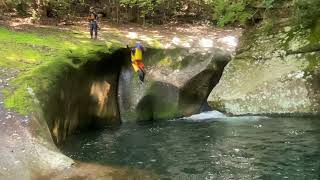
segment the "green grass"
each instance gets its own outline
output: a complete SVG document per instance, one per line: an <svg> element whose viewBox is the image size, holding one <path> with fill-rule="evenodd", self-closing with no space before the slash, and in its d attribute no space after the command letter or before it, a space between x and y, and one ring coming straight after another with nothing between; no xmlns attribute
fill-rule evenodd
<svg viewBox="0 0 320 180"><path fill-rule="evenodd" d="M318 21L314 26L311 31L310 38L309 38L311 43L316 44L320 44L320 18Z"/></svg>
<svg viewBox="0 0 320 180"><path fill-rule="evenodd" d="M59 76L61 76L66 69L71 67L76 68L82 64L90 60L99 60L99 57L96 56L97 52L110 53L121 46L121 42L115 39L110 39L107 41L92 41L87 37L88 35L82 32L72 31L66 31L50 28L31 28L24 32L20 32L0 27L0 67L18 70L20 71L15 78L9 82L10 87L3 90L5 97L5 106L10 109L13 109L22 114L27 115L36 110L42 98L46 98L48 91L55 83ZM78 60L76 64L72 61L75 57Z"/></svg>

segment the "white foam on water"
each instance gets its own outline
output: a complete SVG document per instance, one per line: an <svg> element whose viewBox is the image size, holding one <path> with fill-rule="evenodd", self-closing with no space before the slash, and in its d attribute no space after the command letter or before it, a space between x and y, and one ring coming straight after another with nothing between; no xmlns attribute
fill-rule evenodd
<svg viewBox="0 0 320 180"><path fill-rule="evenodd" d="M184 120L196 122L211 120L216 121L236 122L247 121L257 121L265 119L268 119L268 117L264 116L235 116L231 117L224 114L218 111L206 111L208 112L203 112L198 114L192 115L188 117L184 117L179 119L174 119L170 121Z"/></svg>
<svg viewBox="0 0 320 180"><path fill-rule="evenodd" d="M194 121L200 120L213 119L220 118L224 118L228 117L224 114L218 111L206 111L208 112L203 112L199 114L197 114L187 117L182 118L182 119L191 120L196 120Z"/></svg>
<svg viewBox="0 0 320 180"><path fill-rule="evenodd" d="M231 121L257 121L265 119L269 119L269 117L265 116L235 116L233 117L228 117L228 120Z"/></svg>

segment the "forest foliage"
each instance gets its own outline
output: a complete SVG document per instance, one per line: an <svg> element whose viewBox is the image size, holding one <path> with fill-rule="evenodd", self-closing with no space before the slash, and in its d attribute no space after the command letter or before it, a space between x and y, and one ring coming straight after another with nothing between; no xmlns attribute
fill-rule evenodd
<svg viewBox="0 0 320 180"><path fill-rule="evenodd" d="M283 8L282 4L286 3L288 8L293 9L295 20L307 26L310 26L318 21L320 14L320 0L0 0L0 12L15 12L21 16L32 16L35 20L39 20L43 18L53 18L61 20L71 20L76 17L86 16L88 12L89 7L94 6L98 13L110 20L114 21L118 23L132 22L156 24L162 24L171 22L182 21L190 23L205 23L216 24L219 26L224 26L230 24L244 25L251 22L255 22L263 19L267 12L271 9Z"/></svg>

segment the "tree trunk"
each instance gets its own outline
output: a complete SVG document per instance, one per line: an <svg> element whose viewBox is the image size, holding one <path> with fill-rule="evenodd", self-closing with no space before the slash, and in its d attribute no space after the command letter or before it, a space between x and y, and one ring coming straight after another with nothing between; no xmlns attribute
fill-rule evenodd
<svg viewBox="0 0 320 180"><path fill-rule="evenodd" d="M33 7L34 12L33 13L33 17L36 23L37 22L39 23L43 18L44 16L45 18L46 14L44 2L43 0L34 0Z"/></svg>
<svg viewBox="0 0 320 180"><path fill-rule="evenodd" d="M117 23L118 25L120 21L119 18L119 6L117 4L116 9L116 15Z"/></svg>
<svg viewBox="0 0 320 180"><path fill-rule="evenodd" d="M0 0L0 11L5 10L3 9L7 9L7 6L5 1L4 0Z"/></svg>

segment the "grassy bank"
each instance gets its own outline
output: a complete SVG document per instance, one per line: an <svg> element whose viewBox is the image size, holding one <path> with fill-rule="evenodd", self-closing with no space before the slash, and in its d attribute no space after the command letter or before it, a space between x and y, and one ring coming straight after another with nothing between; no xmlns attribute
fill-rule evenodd
<svg viewBox="0 0 320 180"><path fill-rule="evenodd" d="M94 60L99 60L98 53L110 53L121 46L121 43L113 39L106 41L94 41L90 40L85 32L77 31L63 30L56 28L40 28L30 27L32 29L24 28L23 32L10 29L6 27L0 27L0 68L3 69L5 74L9 74L13 70L16 72L8 76L13 76L8 85L3 91L5 98L5 106L10 109L13 109L22 114L26 115L36 110L42 98L46 98L46 94L51 87L55 84L55 82L66 68L76 68L87 61Z"/></svg>

